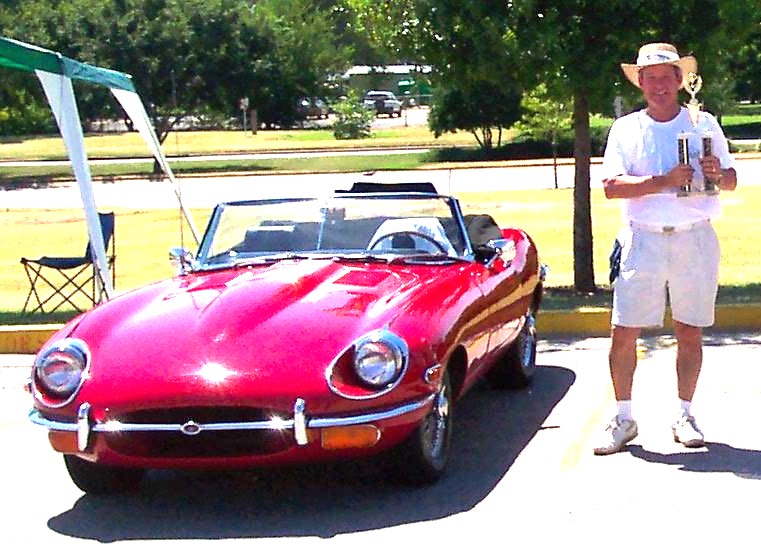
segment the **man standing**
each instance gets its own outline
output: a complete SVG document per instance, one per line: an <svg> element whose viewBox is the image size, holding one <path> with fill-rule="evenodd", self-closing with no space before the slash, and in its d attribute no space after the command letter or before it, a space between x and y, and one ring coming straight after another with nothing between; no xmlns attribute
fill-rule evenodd
<svg viewBox="0 0 761 557"><path fill-rule="evenodd" d="M715 118L709 113L699 112L696 128L687 109L679 105L678 95L691 73L697 76L697 62L693 56L680 57L673 44L653 43L640 47L636 64L621 64L624 74L642 93L647 107L617 119L611 128L603 160L603 184L606 197L622 199L624 226L618 238L622 245L620 272L615 280L609 365L618 411L594 449L594 454L605 455L617 452L638 435L637 425L632 416L632 383L637 362L636 343L642 328L662 326L667 298L670 304L677 343L676 366L679 404L672 430L674 440L688 447L701 447L705 442L690 409L702 363L702 328L713 324L715 299L718 286L719 245L710 220L719 214L719 196L702 194L679 195L684 185L690 183L697 190L710 181L720 190L735 190L737 178L724 133ZM678 137L684 134L689 138L690 164L679 161ZM702 154L701 135L710 131L713 146L712 154Z"/></svg>

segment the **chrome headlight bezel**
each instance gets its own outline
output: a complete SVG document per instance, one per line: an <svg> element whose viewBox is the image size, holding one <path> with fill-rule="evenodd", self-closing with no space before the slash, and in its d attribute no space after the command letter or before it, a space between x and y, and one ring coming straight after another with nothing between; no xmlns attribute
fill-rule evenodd
<svg viewBox="0 0 761 557"><path fill-rule="evenodd" d="M387 329L378 329L363 335L354 340L326 369L326 380L330 389L341 397L353 400L365 400L379 397L393 390L403 379L407 371L410 359L408 346L404 339Z"/></svg>
<svg viewBox="0 0 761 557"><path fill-rule="evenodd" d="M353 364L355 372L361 381L368 386L375 389L385 389L396 384L406 369L409 358L407 342L387 329L373 331L362 336L353 343Z"/></svg>
<svg viewBox="0 0 761 557"><path fill-rule="evenodd" d="M32 372L32 381L35 397L50 407L62 407L72 401L79 391L89 372L91 361L91 354L88 346L82 339L66 338L53 342L39 353L35 359Z"/></svg>

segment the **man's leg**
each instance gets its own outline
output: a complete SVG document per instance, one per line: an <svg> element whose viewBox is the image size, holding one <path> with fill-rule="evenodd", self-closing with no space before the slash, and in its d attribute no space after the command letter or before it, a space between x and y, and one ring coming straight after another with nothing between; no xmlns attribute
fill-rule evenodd
<svg viewBox="0 0 761 557"><path fill-rule="evenodd" d="M688 325L675 320L674 329L677 342L677 353L676 366L678 387L681 409L679 416L672 426L672 431L675 441L681 443L687 447L700 447L704 445L704 437L690 412L690 405L695 392L698 379L702 365L702 328Z"/></svg>
<svg viewBox="0 0 761 557"><path fill-rule="evenodd" d="M702 365L702 328L688 325L674 320L674 330L677 342L677 352L676 367L678 383L678 392L680 400L691 402L695 392L698 379Z"/></svg>
<svg viewBox="0 0 761 557"><path fill-rule="evenodd" d="M614 325L611 332L611 346L609 354L610 373L618 409L617 415L608 423L601 437L594 447L594 453L598 455L608 455L619 451L638 434L637 425L631 415L631 402L633 378L637 363L636 344L640 332L640 328L624 327Z"/></svg>
<svg viewBox="0 0 761 557"><path fill-rule="evenodd" d="M616 400L631 400L632 392L633 378L637 363L636 344L641 329L631 327L613 326L611 333L611 345L609 355L610 372Z"/></svg>

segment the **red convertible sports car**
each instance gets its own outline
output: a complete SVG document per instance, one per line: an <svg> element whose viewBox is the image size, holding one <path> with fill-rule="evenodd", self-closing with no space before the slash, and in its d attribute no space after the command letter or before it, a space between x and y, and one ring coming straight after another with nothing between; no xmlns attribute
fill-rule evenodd
<svg viewBox="0 0 761 557"><path fill-rule="evenodd" d="M214 210L197 253L173 249L180 275L121 295L75 318L46 343L35 359L29 387L34 403L29 419L48 429L51 446L62 454L72 481L85 492L108 493L136 487L148 469L259 467L364 457L381 453L403 480L418 483L435 482L447 468L454 402L483 377L499 388L520 387L530 382L536 353L534 318L542 298L543 272L534 242L522 229L499 228L489 215L463 215L457 199L436 194L431 186L355 184L351 191L323 198L240 201L219 204Z"/></svg>

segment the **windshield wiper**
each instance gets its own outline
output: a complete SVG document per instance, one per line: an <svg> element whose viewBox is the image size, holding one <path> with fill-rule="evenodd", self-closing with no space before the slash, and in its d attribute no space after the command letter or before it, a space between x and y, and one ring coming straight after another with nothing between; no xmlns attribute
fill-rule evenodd
<svg viewBox="0 0 761 557"><path fill-rule="evenodd" d="M453 264L462 261L462 258L457 257L442 253L433 254L427 253L425 254L412 254L397 257L394 262L412 264L417 263L439 265L444 265Z"/></svg>
<svg viewBox="0 0 761 557"><path fill-rule="evenodd" d="M234 263L235 266L243 266L259 264L269 264L283 261L311 259L309 256L290 252L284 252L286 253L273 254L241 258L237 259Z"/></svg>
<svg viewBox="0 0 761 557"><path fill-rule="evenodd" d="M345 261L360 262L368 262L391 263L399 259L399 255L378 255L366 253L362 253L358 254L337 254L330 257L337 261L341 260Z"/></svg>

